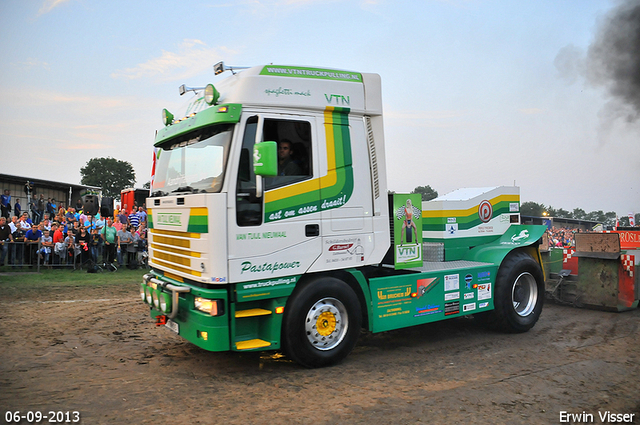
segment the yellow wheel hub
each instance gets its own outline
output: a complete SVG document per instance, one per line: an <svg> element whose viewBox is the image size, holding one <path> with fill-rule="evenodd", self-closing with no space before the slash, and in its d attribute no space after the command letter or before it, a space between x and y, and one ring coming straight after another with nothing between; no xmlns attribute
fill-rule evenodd
<svg viewBox="0 0 640 425"><path fill-rule="evenodd" d="M336 320L335 315L330 312L322 312L318 317L316 324L316 329L318 333L323 336L327 336L334 332L336 328Z"/></svg>

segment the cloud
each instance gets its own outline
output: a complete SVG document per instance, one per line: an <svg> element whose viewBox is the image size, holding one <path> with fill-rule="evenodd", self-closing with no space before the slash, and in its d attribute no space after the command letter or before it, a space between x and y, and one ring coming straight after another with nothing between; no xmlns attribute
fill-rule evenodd
<svg viewBox="0 0 640 425"><path fill-rule="evenodd" d="M14 62L11 65L23 72L29 71L35 68L41 68L46 70L50 70L49 63L40 61L40 60L33 58L28 58L26 61Z"/></svg>
<svg viewBox="0 0 640 425"><path fill-rule="evenodd" d="M40 8L38 12L38 16L48 13L55 8L63 4L68 2L70 0L45 0L43 4Z"/></svg>
<svg viewBox="0 0 640 425"><path fill-rule="evenodd" d="M135 80L145 78L153 78L159 81L170 81L183 79L187 79L200 74L212 67L212 64L220 60L224 57L228 58L235 53L224 47L215 48L207 46L204 42L199 40L185 39L178 48L176 52L163 50L160 56L131 68L117 71L111 74L111 78L121 78L131 80Z"/></svg>

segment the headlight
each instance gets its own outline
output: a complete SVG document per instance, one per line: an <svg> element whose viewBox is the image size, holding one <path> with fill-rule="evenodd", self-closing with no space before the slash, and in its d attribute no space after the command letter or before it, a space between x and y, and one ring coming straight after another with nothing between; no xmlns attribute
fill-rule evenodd
<svg viewBox="0 0 640 425"><path fill-rule="evenodd" d="M154 305L156 309L158 309L160 308L159 297L158 291L152 291L152 295L153 305Z"/></svg>
<svg viewBox="0 0 640 425"><path fill-rule="evenodd" d="M208 313L212 316L217 316L223 314L222 304L222 300L212 300L199 297L196 297L194 301L194 305L196 309L203 312Z"/></svg>

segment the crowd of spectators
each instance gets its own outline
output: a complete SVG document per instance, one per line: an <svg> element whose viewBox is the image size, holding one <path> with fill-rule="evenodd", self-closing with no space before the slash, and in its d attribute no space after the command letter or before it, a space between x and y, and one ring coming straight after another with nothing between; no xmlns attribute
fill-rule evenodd
<svg viewBox="0 0 640 425"><path fill-rule="evenodd" d="M562 227L551 227L553 228L547 229L547 233L550 247L560 247L564 248L575 247L575 233L581 233L586 232L585 230L572 228Z"/></svg>
<svg viewBox="0 0 640 425"><path fill-rule="evenodd" d="M147 214L144 206L134 205L130 210L126 204L119 210L115 210L113 216L104 217L85 214L82 209L82 201L78 200L76 207L68 207L62 204L58 205L55 199L44 199L43 193L31 203L31 215L23 210L18 197L12 208L10 192L6 189L0 200L2 208L0 219L0 267L4 267L6 258L8 265L13 267L25 265L41 264L49 267L59 265L85 266L89 269L94 269L100 264L110 270L117 270L115 264L135 268L146 263L147 253Z"/></svg>

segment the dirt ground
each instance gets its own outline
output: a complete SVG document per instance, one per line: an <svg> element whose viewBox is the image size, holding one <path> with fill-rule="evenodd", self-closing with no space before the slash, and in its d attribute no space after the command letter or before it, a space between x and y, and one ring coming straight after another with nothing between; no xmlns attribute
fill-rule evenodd
<svg viewBox="0 0 640 425"><path fill-rule="evenodd" d="M305 370L279 353L210 353L189 344L165 328L155 326L138 295L138 282L115 287L56 287L18 292L4 286L0 275L0 402L3 424L8 411L32 412L79 411L82 424L209 424L216 423L269 424L292 423L334 424L343 423L392 424L426 423L435 424L562 424L561 412L594 414L592 423L603 423L597 413L635 414L632 422L640 424L640 310L618 313L579 309L547 302L539 323L527 334L508 335L485 330L469 319L463 318L379 334L363 333L354 352L340 365L325 369Z"/></svg>

